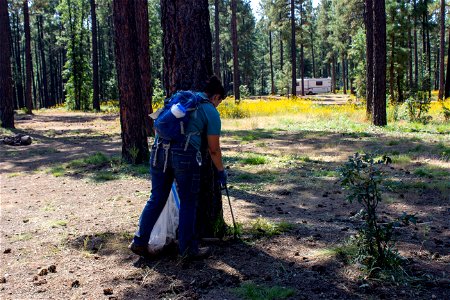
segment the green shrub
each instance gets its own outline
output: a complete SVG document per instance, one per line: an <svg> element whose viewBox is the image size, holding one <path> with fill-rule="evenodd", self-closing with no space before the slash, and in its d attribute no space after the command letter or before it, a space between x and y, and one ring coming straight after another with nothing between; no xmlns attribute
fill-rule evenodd
<svg viewBox="0 0 450 300"><path fill-rule="evenodd" d="M395 242L393 239L394 227L400 222L407 224L410 222L415 222L415 217L404 213L396 222L390 222L383 224L379 223L377 212L377 207L382 200L381 193L381 188L383 184L384 175L381 169L382 164L389 161L389 157L383 157L383 160L375 161L372 155L368 154L361 155L357 152L354 156L350 157L348 161L344 166L340 168L341 176L341 184L348 192L347 199L350 203L356 201L362 205L362 209L358 215L364 222L354 239L358 249L355 259L367 267L371 274L374 269L398 269L402 260L395 247Z"/></svg>
<svg viewBox="0 0 450 300"><path fill-rule="evenodd" d="M430 108L431 103L431 99L428 95L428 91L419 91L418 93L408 98L405 102L407 109L409 120L412 122L419 122L425 124L429 122L433 118L427 114Z"/></svg>

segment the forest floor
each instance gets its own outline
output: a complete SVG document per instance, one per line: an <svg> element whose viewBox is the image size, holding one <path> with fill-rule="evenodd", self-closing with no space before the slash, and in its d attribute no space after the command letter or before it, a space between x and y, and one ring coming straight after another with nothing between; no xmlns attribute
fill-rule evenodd
<svg viewBox="0 0 450 300"><path fill-rule="evenodd" d="M26 133L32 136L34 142L29 146L16 147L0 145L1 164L0 299L242 299L254 292L261 291L292 299L449 299L450 247L450 161L450 134L408 132L353 126L340 130L335 127L308 123L302 116L264 117L223 121L223 146L225 163L229 168L229 182L234 214L243 227L244 237L239 241L230 240L212 245L213 255L202 261L187 263L174 255L164 256L156 260L146 261L130 253L127 247L136 228L140 213L149 195L150 185L147 167L132 167L121 164L119 159L121 147L119 117L112 114L72 113L50 109L33 115L16 114L16 133ZM397 249L408 261L403 275L381 280L365 279L358 265L348 263L339 256L337 249L356 231L361 222L353 217L360 209L357 203L349 204L338 182L338 168L356 151L384 153L391 155L393 164L384 168L388 189L383 192L384 201L379 208L381 220L389 221L402 213L416 214L418 221L416 225L398 228ZM267 224L284 224L281 234L270 235L263 231L258 237L249 233L256 219ZM231 225L228 205L224 198L224 217ZM1 131L2 136L13 132Z"/></svg>

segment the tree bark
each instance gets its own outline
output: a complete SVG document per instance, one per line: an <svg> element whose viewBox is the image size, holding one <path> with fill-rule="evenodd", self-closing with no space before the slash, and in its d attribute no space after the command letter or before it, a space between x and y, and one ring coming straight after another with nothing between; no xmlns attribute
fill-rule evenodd
<svg viewBox="0 0 450 300"><path fill-rule="evenodd" d="M417 16L416 11L417 9L416 0L414 0L414 60L415 64L414 75L414 90L417 91L419 87L418 83L419 77L419 66L418 51L418 47L417 28Z"/></svg>
<svg viewBox="0 0 450 300"><path fill-rule="evenodd" d="M220 65L220 32L219 11L219 0L215 0L214 4L215 12L215 16L214 14L215 19L214 23L215 43L214 41L215 56L214 73L217 77L221 78Z"/></svg>
<svg viewBox="0 0 450 300"><path fill-rule="evenodd" d="M231 9L232 13L231 20L232 42L233 50L233 89L236 103L240 101L240 84L239 61L238 57L239 47L238 43L237 20L237 0L231 0Z"/></svg>
<svg viewBox="0 0 450 300"><path fill-rule="evenodd" d="M49 107L48 83L47 76L47 72L46 61L44 45L43 40L44 39L43 32L43 16L39 14L37 23L38 25L38 32L39 36L38 41L40 57L41 65L42 86L43 90L42 107Z"/></svg>
<svg viewBox="0 0 450 300"><path fill-rule="evenodd" d="M365 16L366 38L366 116L371 118L373 111L373 0L365 0Z"/></svg>
<svg viewBox="0 0 450 300"><path fill-rule="evenodd" d="M187 1L175 0L161 0L161 7L163 38L164 66L164 84L167 97L179 90L202 90L207 80L212 74L212 60L211 41L212 39L209 24L209 20L208 1L204 0L198 1L191 0Z"/></svg>
<svg viewBox="0 0 450 300"><path fill-rule="evenodd" d="M0 115L1 127L6 128L14 128L14 109L13 84L11 66L11 36L7 0L0 0L0 45L4 48L0 52Z"/></svg>
<svg viewBox="0 0 450 300"><path fill-rule="evenodd" d="M430 33L430 27L428 23L428 13L426 8L425 12L426 30L426 34L427 52L427 56L428 82L427 81L428 87L428 94L431 99L431 91L432 87L431 82L431 72L432 74L431 65L431 52ZM427 9L427 4L426 7Z"/></svg>
<svg viewBox="0 0 450 300"><path fill-rule="evenodd" d="M444 65L445 45L445 0L441 0L440 15L440 44L439 51L440 55L439 74L439 90L438 99L443 99L445 92L444 70L445 64Z"/></svg>
<svg viewBox="0 0 450 300"><path fill-rule="evenodd" d="M148 20L141 20L136 15L135 2L131 0L114 0L113 5L114 22L115 52L119 88L121 132L122 140L122 157L125 161L138 164L143 163L148 161L149 154L145 124L145 110L141 84L142 84L139 60L140 39L138 34L137 21L144 21L148 23ZM150 86L150 81L145 83ZM148 47L147 43L144 47Z"/></svg>
<svg viewBox="0 0 450 300"><path fill-rule="evenodd" d="M304 46L302 42L300 46L300 51L301 67L301 80L302 96L305 96L304 85Z"/></svg>
<svg viewBox="0 0 450 300"><path fill-rule="evenodd" d="M343 94L347 94L347 90L346 77L346 72L345 59L345 55L346 54L342 53L342 72L343 88Z"/></svg>
<svg viewBox="0 0 450 300"><path fill-rule="evenodd" d="M205 82L212 74L211 34L209 24L208 0L161 0L164 58L164 73L166 92L168 96L178 90L203 90ZM220 237L224 235L226 226L224 222L220 187L217 183L217 171L213 165L207 150L206 136L203 137L201 181L197 217L198 234L202 237ZM224 79L230 75L223 74Z"/></svg>
<svg viewBox="0 0 450 300"><path fill-rule="evenodd" d="M391 52L390 59L389 78L389 85L390 101L395 101L394 97L394 93L395 85L394 87L395 75L394 63L395 55L395 34L396 33L392 32L390 37L391 41ZM392 22L395 20L391 20Z"/></svg>
<svg viewBox="0 0 450 300"><path fill-rule="evenodd" d="M314 42L314 34L313 30L310 30L311 42L311 52L312 66L313 78L316 78L316 72L315 59Z"/></svg>
<svg viewBox="0 0 450 300"><path fill-rule="evenodd" d="M373 124L377 126L383 126L387 125L386 106L386 23L385 0L378 0L373 2L373 39L374 43L373 50L374 73L373 78L374 89L373 90Z"/></svg>
<svg viewBox="0 0 450 300"><path fill-rule="evenodd" d="M296 39L295 12L295 0L291 0L290 2L291 32L291 66L292 70L291 75L291 84L292 96L296 97L296 85L297 87L296 80L296 48ZM302 94L303 96L304 92L302 89Z"/></svg>
<svg viewBox="0 0 450 300"><path fill-rule="evenodd" d="M332 76L331 80L332 88L332 93L336 94L336 61L335 54L333 54L332 57L332 61L331 68L332 68L331 72Z"/></svg>
<svg viewBox="0 0 450 300"><path fill-rule="evenodd" d="M271 95L274 95L275 93L274 75L273 58L272 38L272 31L269 30L269 55L270 63L271 89Z"/></svg>
<svg viewBox="0 0 450 300"><path fill-rule="evenodd" d="M283 71L284 65L284 50L283 45L282 32L280 29L279 33L280 51L280 70ZM282 15L280 11L279 16L279 20L281 23L282 17Z"/></svg>
<svg viewBox="0 0 450 300"><path fill-rule="evenodd" d="M446 99L447 98L450 97L450 58L450 45L447 50L447 67L446 74L445 87L445 91L444 95ZM449 42L450 40L450 28L449 30Z"/></svg>
<svg viewBox="0 0 450 300"><path fill-rule="evenodd" d="M91 0L90 3L91 8L92 38L92 60L93 76L92 80L93 86L93 109L96 111L100 111L99 86L99 74L98 51L97 22L96 13L96 5L95 0Z"/></svg>
<svg viewBox="0 0 450 300"><path fill-rule="evenodd" d="M412 90L413 90L414 84L413 65L413 55L412 36L410 28L408 31L408 73L409 89Z"/></svg>
<svg viewBox="0 0 450 300"><path fill-rule="evenodd" d="M31 42L30 25L28 5L28 0L23 0L24 27L25 33L25 49L26 71L25 99L26 111L27 114L32 114L33 107L32 90L32 75L33 67L32 63L31 46Z"/></svg>
<svg viewBox="0 0 450 300"><path fill-rule="evenodd" d="M139 66L141 95L145 110L144 115L145 126L148 137L153 134L153 122L149 115L152 113L152 96L151 75L149 43L149 35L148 12L148 0L142 0L140 1L134 1L135 7L135 13L138 41L138 62Z"/></svg>
<svg viewBox="0 0 450 300"><path fill-rule="evenodd" d="M20 40L19 21L19 17L18 13L16 14L15 15L15 48L15 58L17 69L17 75L18 79L16 84L17 88L17 93L18 105L19 109L24 107L24 89L23 85L22 66L21 53Z"/></svg>

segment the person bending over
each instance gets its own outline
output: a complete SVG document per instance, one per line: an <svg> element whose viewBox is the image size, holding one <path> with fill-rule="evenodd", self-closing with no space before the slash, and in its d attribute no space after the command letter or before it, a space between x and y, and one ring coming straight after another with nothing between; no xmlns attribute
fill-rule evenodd
<svg viewBox="0 0 450 300"><path fill-rule="evenodd" d="M201 158L200 151L202 144L202 135L206 133L209 152L212 160L218 171L220 183L223 187L226 183L226 175L223 164L220 143L221 123L220 116L216 108L224 98L224 89L221 82L215 75L208 80L205 90L197 95L203 98L196 111L191 113L185 134L185 141L167 141L157 136L152 147L150 158L152 188L150 197L141 213L138 229L128 249L141 256L151 256L147 248L151 232L167 201L174 178L177 183L180 202L178 237L180 254L195 258L207 257L210 251L208 247L199 248L199 244L196 235L196 213L200 187L200 172Z"/></svg>

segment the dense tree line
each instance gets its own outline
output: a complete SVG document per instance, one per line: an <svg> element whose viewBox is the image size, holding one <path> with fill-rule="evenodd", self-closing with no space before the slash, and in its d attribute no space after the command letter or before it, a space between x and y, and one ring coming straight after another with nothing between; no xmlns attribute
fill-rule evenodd
<svg viewBox="0 0 450 300"><path fill-rule="evenodd" d="M259 13L252 12L249 0L209 0L209 23L211 34L206 46L211 48L208 55L212 56L213 70L223 81L228 94L234 94L237 100L248 95L295 94L297 80L312 77L331 77L333 92L352 93L367 100L367 111L370 116L374 113L374 93L392 103L400 103L420 92L430 95L432 89L439 89L439 98L450 96L450 78L449 65L445 65L449 49L445 37L450 34L444 0L382 0L321 0L316 8L311 0L261 0ZM63 105L76 110L99 110L99 102L119 98L114 37L113 0L7 0L8 28L2 28L1 36L9 36L9 52L12 77L12 104L15 109L23 109L30 114L35 109ZM161 10L165 1L143 0L148 8L148 44L150 60L150 95L144 104L149 108L152 94L170 94L175 87L171 86L167 68L172 64L164 54L163 27L171 16ZM385 37L384 53L377 51L380 39L375 37ZM376 24L381 21L385 26L385 32ZM381 71L385 77L379 77Z"/></svg>

